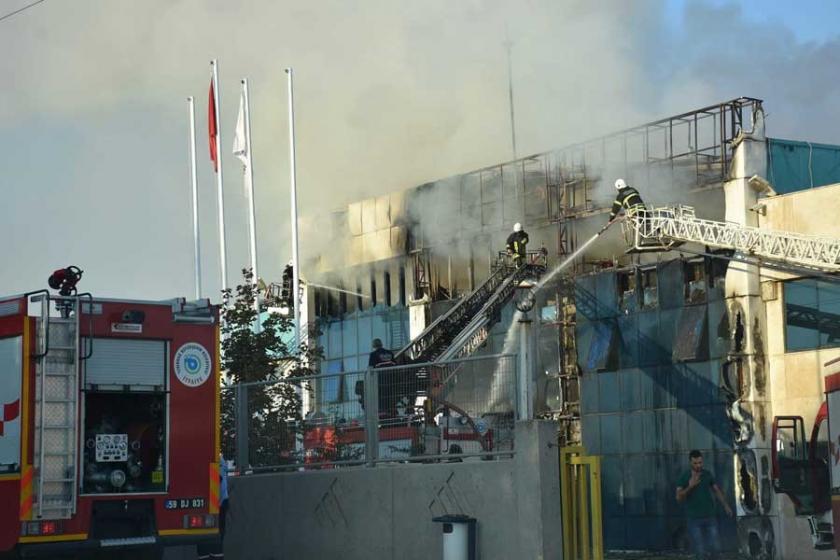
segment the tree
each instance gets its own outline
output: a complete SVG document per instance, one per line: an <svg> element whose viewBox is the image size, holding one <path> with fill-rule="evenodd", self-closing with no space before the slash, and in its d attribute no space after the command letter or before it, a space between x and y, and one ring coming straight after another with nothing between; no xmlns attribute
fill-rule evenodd
<svg viewBox="0 0 840 560"><path fill-rule="evenodd" d="M229 289L223 292L222 324L221 329L222 369L229 385L248 384L246 390L249 463L252 467L277 465L294 461L298 441L302 436L300 429L302 417L302 394L309 389L306 383L295 379L314 374L321 354L319 348L303 341L297 353L284 339L293 329L293 319L276 314L270 314L263 320L259 333L254 327L258 319L254 303L259 294L250 269L242 269L244 282L237 286L234 292ZM222 427L225 445L223 450L226 457L236 458L238 400L237 387L231 387L222 391ZM268 309L262 301L259 307L262 313Z"/></svg>

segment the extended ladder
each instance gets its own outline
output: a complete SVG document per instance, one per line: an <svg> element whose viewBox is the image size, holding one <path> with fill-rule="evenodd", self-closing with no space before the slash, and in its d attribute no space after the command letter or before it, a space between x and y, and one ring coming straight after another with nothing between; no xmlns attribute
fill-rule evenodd
<svg viewBox="0 0 840 560"><path fill-rule="evenodd" d="M438 361L444 353L451 358L469 355L484 342L489 334L489 328L499 319L502 308L511 298L520 282L529 278L535 278L545 272L546 258L544 251L529 251L525 262L516 267L509 257L500 256L494 265L489 278L430 325L417 337L395 354L395 359L398 363L402 360L418 363ZM453 343L458 347L451 351Z"/></svg>
<svg viewBox="0 0 840 560"><path fill-rule="evenodd" d="M78 482L79 386L80 360L89 356L80 356L80 330L81 296L58 296L40 295L32 298L32 302L41 303L42 313L37 322L41 350L36 357L34 466L36 475L33 489L34 511L38 518L57 519L67 519L76 512ZM61 316L50 316L49 301L54 301Z"/></svg>
<svg viewBox="0 0 840 560"><path fill-rule="evenodd" d="M643 251L668 249L682 242L693 242L713 248L733 250L747 257L767 260L794 267L826 272L840 271L840 239L764 229L732 223L720 222L697 218L693 207L680 205L668 207L649 208L642 212L632 213L626 223L630 230L634 249Z"/></svg>

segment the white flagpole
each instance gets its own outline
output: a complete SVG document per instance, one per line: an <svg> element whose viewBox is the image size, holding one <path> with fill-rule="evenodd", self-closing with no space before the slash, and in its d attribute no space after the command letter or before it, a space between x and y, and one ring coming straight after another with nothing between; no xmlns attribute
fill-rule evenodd
<svg viewBox="0 0 840 560"><path fill-rule="evenodd" d="M196 163L195 113L194 108L194 98L191 96L187 98L188 102L190 116L190 157L191 165L190 169L191 177L193 220L194 250L195 284L195 295L196 299L201 299L201 274L200 251L200 237L198 207L198 197Z"/></svg>
<svg viewBox="0 0 840 560"><path fill-rule="evenodd" d="M295 134L294 121L293 74L292 68L285 68L288 78L289 133L290 157L291 197L292 252L293 270L292 296L294 315L295 353L300 353L300 300L299 285L300 281L299 268L298 223L296 181Z"/></svg>
<svg viewBox="0 0 840 560"><path fill-rule="evenodd" d="M226 242L224 212L223 181L223 175L221 141L220 98L220 94L218 84L218 63L215 58L211 61L214 95L216 131L217 182L219 222L221 285L223 291L228 288L227 278L226 257Z"/></svg>
<svg viewBox="0 0 840 560"><path fill-rule="evenodd" d="M250 200L249 211L249 224L251 265L253 275L252 280L254 287L258 285L257 253L256 232L255 207L255 193L253 177L253 153L251 139L250 104L249 92L247 79L242 79L242 84L244 99L244 121L247 151L247 159L248 163L246 171L247 175L247 179L248 195ZM259 293L255 294L254 304L256 315L256 321L255 330L258 334L261 330Z"/></svg>

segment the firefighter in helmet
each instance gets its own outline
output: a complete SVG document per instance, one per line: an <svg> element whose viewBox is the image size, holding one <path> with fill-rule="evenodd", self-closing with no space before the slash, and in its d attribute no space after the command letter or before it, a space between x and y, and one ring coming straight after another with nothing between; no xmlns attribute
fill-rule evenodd
<svg viewBox="0 0 840 560"><path fill-rule="evenodd" d="M518 266L523 262L526 256L526 246L529 240L528 234L523 229L521 223L516 222L513 227L513 232L507 237L506 248L507 254L512 256L515 265Z"/></svg>
<svg viewBox="0 0 840 560"><path fill-rule="evenodd" d="M615 181L614 185L617 191L617 195L614 201L609 217L609 222L614 221L621 210L624 209L629 218L635 215L645 215L645 205L638 191L634 188L626 184L624 179L620 178Z"/></svg>

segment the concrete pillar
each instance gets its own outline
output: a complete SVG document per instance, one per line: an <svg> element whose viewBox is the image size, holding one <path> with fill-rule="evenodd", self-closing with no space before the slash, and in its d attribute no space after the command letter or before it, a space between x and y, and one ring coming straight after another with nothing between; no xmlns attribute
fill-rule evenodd
<svg viewBox="0 0 840 560"><path fill-rule="evenodd" d="M730 328L731 346L721 372L723 386L728 389L728 413L737 429L735 436L734 481L738 521L738 539L741 552L748 555L755 554L756 542L761 542L763 557L772 557L772 551L779 548L774 527L778 526L773 507L774 496L770 476L770 446L772 415L766 354L766 320L764 304L761 298L759 267L740 263L731 263L726 274L726 299ZM758 227L758 214L750 209L757 204L760 194L748 181L753 175L766 176L766 143L764 133L764 114L759 112L754 117L753 130L749 133L743 133L736 139L729 178L724 185L727 222Z"/></svg>
<svg viewBox="0 0 840 560"><path fill-rule="evenodd" d="M535 420L516 422L516 448L514 476L514 486L516 490L516 506L518 511L517 536L519 548L519 558L553 560L562 558L562 532L560 504L559 467L557 440L557 423L553 421Z"/></svg>

